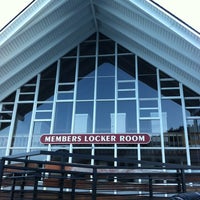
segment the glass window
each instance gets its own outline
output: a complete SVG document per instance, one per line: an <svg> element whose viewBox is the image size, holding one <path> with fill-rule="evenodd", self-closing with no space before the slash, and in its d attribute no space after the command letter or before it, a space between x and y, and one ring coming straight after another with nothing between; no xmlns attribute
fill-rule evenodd
<svg viewBox="0 0 200 200"><path fill-rule="evenodd" d="M47 103L43 102L45 103L38 103L37 106L37 110L41 111L44 110L52 110L53 104L54 103L49 102L51 103L45 102Z"/></svg>
<svg viewBox="0 0 200 200"><path fill-rule="evenodd" d="M115 81L114 77L99 77L97 83L97 99L114 99L115 95L115 89L114 91L115 85Z"/></svg>
<svg viewBox="0 0 200 200"><path fill-rule="evenodd" d="M55 84L56 71L56 67L57 63L55 63L41 73L41 77L40 84L38 100L41 101L49 100L53 100Z"/></svg>
<svg viewBox="0 0 200 200"><path fill-rule="evenodd" d="M156 149L150 148L152 149L141 149L141 156L142 160L146 161L161 162L162 162L161 149Z"/></svg>
<svg viewBox="0 0 200 200"><path fill-rule="evenodd" d="M109 148L110 149L107 149L105 148L109 146L107 145L103 147L101 148L103 149L96 149L95 151L95 155L107 155L114 156L114 150ZM98 165L113 166L114 162L112 161L95 160L95 163L93 164Z"/></svg>
<svg viewBox="0 0 200 200"><path fill-rule="evenodd" d="M138 80L139 93L139 97L142 98L151 98L156 97L158 96L157 87L157 81L156 68L149 63L140 58L138 58L138 76L139 82Z"/></svg>
<svg viewBox="0 0 200 200"><path fill-rule="evenodd" d="M121 80L134 80L135 78L135 56L133 55L121 55L123 56L118 56L118 60L117 58L118 63L117 66L118 66L117 73L118 78L116 79Z"/></svg>
<svg viewBox="0 0 200 200"><path fill-rule="evenodd" d="M39 147L44 145L40 143L40 139L41 135L45 134L49 134L50 132L50 124L52 124L48 121L36 121L35 123L34 121L34 126L32 140L32 145L30 146L35 147Z"/></svg>
<svg viewBox="0 0 200 200"><path fill-rule="evenodd" d="M12 116L14 105L9 103L4 103L0 105L1 110L0 113L0 149L1 147L5 147L7 146L8 138L11 126L11 122ZM4 150L0 151L3 152L4 152Z"/></svg>
<svg viewBox="0 0 200 200"><path fill-rule="evenodd" d="M117 133L135 133L137 132L136 117L136 102L134 101L118 101L117 106L118 117L117 118Z"/></svg>
<svg viewBox="0 0 200 200"><path fill-rule="evenodd" d="M0 157L6 156L5 155L6 149L0 149Z"/></svg>
<svg viewBox="0 0 200 200"><path fill-rule="evenodd" d="M187 117L193 116L198 117L200 118L200 98L194 98L196 97L192 98L188 98L190 97L186 98L185 99L186 113Z"/></svg>
<svg viewBox="0 0 200 200"><path fill-rule="evenodd" d="M130 53L130 51L124 47L118 44L117 46L117 50L119 51L116 51L120 54L121 53Z"/></svg>
<svg viewBox="0 0 200 200"><path fill-rule="evenodd" d="M166 163L179 164L187 165L185 164L187 164L186 155L186 150L184 149L185 150L179 149L165 149L165 153Z"/></svg>
<svg viewBox="0 0 200 200"><path fill-rule="evenodd" d="M109 101L105 102L97 102L96 107L96 128L95 132L98 133L110 133L111 131L111 114L115 113L114 112L114 103L113 101L107 102Z"/></svg>
<svg viewBox="0 0 200 200"><path fill-rule="evenodd" d="M78 74L79 80L83 78L94 77L95 75L95 58L93 57L86 58L84 57L85 58L80 58L79 61L79 70Z"/></svg>
<svg viewBox="0 0 200 200"><path fill-rule="evenodd" d="M77 102L76 107L76 111L74 125L74 133L92 133L92 129L93 111L93 102Z"/></svg>
<svg viewBox="0 0 200 200"><path fill-rule="evenodd" d="M47 112L43 111L45 112L36 112L35 120L36 119L51 119L52 115L52 114L51 110L49 113L49 111Z"/></svg>
<svg viewBox="0 0 200 200"><path fill-rule="evenodd" d="M77 47L74 48L68 52L68 53L63 56L63 57L70 56L76 56L77 54Z"/></svg>
<svg viewBox="0 0 200 200"><path fill-rule="evenodd" d="M137 160L137 154L138 156L137 151L137 149L133 149L131 146L131 148L123 149L125 148L121 149L119 148L117 152L118 158L123 158L121 159L126 158L128 159L129 158L130 163L132 162L134 166L134 160ZM120 163L117 164L120 165Z"/></svg>
<svg viewBox="0 0 200 200"><path fill-rule="evenodd" d="M115 95L115 82L114 73L115 67L112 65L108 63L104 63L98 67L98 71L97 88L97 99L114 99Z"/></svg>
<svg viewBox="0 0 200 200"><path fill-rule="evenodd" d="M113 77L115 74L115 69L114 65L113 65L109 63L105 63L107 62L104 63L100 65L99 65L97 73L98 73L98 77Z"/></svg>
<svg viewBox="0 0 200 200"><path fill-rule="evenodd" d="M165 139L167 139L168 140L164 143L168 146L177 146L175 147L181 146L185 146L184 130L183 125L183 117L182 112L181 101L176 99L176 101L170 100L163 100L161 101L162 105L162 110L165 115L163 119L164 129ZM166 131L165 129L166 126Z"/></svg>
<svg viewBox="0 0 200 200"><path fill-rule="evenodd" d="M158 101L157 99L155 100L140 99L140 117L149 117L153 118L158 117L156 118L160 117L158 115Z"/></svg>
<svg viewBox="0 0 200 200"><path fill-rule="evenodd" d="M80 49L80 56L87 55L95 55L96 51L96 40L92 41L86 41L82 43L81 42Z"/></svg>
<svg viewBox="0 0 200 200"><path fill-rule="evenodd" d="M148 119L144 120L140 120L140 132L145 133L147 133L151 135L151 136L156 135L156 136L160 136L160 120L158 119Z"/></svg>
<svg viewBox="0 0 200 200"><path fill-rule="evenodd" d="M199 166L200 164L200 149L198 148L196 149L191 149L190 151L191 163L192 165Z"/></svg>
<svg viewBox="0 0 200 200"><path fill-rule="evenodd" d="M31 121L32 113L33 104L18 104L18 107L15 124L15 130L13 135L12 146L15 147L26 147L28 142L28 138L30 129L30 125Z"/></svg>
<svg viewBox="0 0 200 200"><path fill-rule="evenodd" d="M57 99L60 100L66 100L73 99L74 95L74 83L65 83L64 85L64 83L58 86L58 94Z"/></svg>
<svg viewBox="0 0 200 200"><path fill-rule="evenodd" d="M57 103L56 106L55 122L54 127L54 133L70 133L71 131L72 115L72 106L73 106L71 102L59 102L61 103Z"/></svg>
<svg viewBox="0 0 200 200"><path fill-rule="evenodd" d="M200 119L189 119L191 120L187 120L187 127L188 131L189 145L192 147L200 147Z"/></svg>
<svg viewBox="0 0 200 200"><path fill-rule="evenodd" d="M108 54L114 54L115 52L115 42L109 39L104 39L106 40L99 41L99 55Z"/></svg>
<svg viewBox="0 0 200 200"><path fill-rule="evenodd" d="M3 100L2 102L14 102L15 100L16 91L14 92Z"/></svg>
<svg viewBox="0 0 200 200"><path fill-rule="evenodd" d="M81 100L92 99L94 98L94 78L90 77L92 78L84 78L79 80L77 86L77 100Z"/></svg>
<svg viewBox="0 0 200 200"><path fill-rule="evenodd" d="M35 90L35 86L37 85L33 84L27 84L25 85L20 88L20 92L22 93L26 93L33 92L34 94Z"/></svg>
<svg viewBox="0 0 200 200"><path fill-rule="evenodd" d="M75 77L76 63L76 59L74 58L64 58L66 59L62 59L60 63L61 64L60 68L60 72L59 81L60 83L73 82L75 81Z"/></svg>

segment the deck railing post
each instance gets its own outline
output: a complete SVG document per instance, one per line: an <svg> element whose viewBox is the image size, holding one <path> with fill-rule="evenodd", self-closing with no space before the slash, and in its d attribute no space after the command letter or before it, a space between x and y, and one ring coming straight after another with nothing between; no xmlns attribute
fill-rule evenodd
<svg viewBox="0 0 200 200"><path fill-rule="evenodd" d="M176 177L177 185L177 193L180 193L181 191L181 173L180 169L178 169L176 170L177 178Z"/></svg>
<svg viewBox="0 0 200 200"><path fill-rule="evenodd" d="M72 180L71 185L71 200L75 200L75 193L76 183L76 179L74 174L69 175L71 176L71 182Z"/></svg>
<svg viewBox="0 0 200 200"><path fill-rule="evenodd" d="M182 192L184 192L185 194L186 190L186 184L185 180L186 182L185 177L185 173L183 167L181 170L181 180L182 188Z"/></svg>
<svg viewBox="0 0 200 200"><path fill-rule="evenodd" d="M3 176L3 173L4 169L5 161L6 160L2 159L0 161L0 191L1 189Z"/></svg>
<svg viewBox="0 0 200 200"><path fill-rule="evenodd" d="M34 186L33 199L37 199L38 183L39 179L40 179L41 175L41 174L37 172L36 173L34 179Z"/></svg>
<svg viewBox="0 0 200 200"><path fill-rule="evenodd" d="M93 168L93 174L92 189L92 200L96 200L96 195L97 181L97 169L94 165Z"/></svg>
<svg viewBox="0 0 200 200"><path fill-rule="evenodd" d="M149 175L149 196L150 198L153 197L153 187L152 183L153 183L151 175Z"/></svg>

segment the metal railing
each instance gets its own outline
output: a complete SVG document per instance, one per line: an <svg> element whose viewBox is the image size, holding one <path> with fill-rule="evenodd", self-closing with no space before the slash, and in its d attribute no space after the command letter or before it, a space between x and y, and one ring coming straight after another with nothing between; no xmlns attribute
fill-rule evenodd
<svg viewBox="0 0 200 200"><path fill-rule="evenodd" d="M199 191L200 185L200 167L171 164L166 164L155 162L140 161L124 158L112 158L108 156L94 156L78 154L73 154L62 152L37 151L13 156L4 157L1 159L0 170L0 199L48 199L48 195L54 196L58 199L80 199L80 196L85 196L85 198L94 200L99 199L110 199L114 198L123 199L124 197L127 199L139 199L140 196L143 199L165 199L179 193L192 192ZM69 157L81 162L87 162L94 158L94 163L106 163L103 165L94 165L78 163L68 163L67 161ZM43 156L50 156L52 160L48 161L42 160ZM112 166L109 164L115 162L119 163L118 166Z"/></svg>

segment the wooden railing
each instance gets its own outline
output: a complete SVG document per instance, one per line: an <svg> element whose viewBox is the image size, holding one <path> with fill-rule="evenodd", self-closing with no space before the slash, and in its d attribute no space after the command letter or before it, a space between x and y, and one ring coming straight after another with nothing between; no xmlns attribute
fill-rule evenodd
<svg viewBox="0 0 200 200"><path fill-rule="evenodd" d="M198 192L200 189L200 167L195 167L169 164L165 164L153 162L136 161L124 159L116 159L108 157L98 157L83 155L66 154L59 153L59 155L63 161L45 161L34 159L38 155L46 155L55 156L57 152L39 151L21 155L2 158L0 168L0 182L1 186L0 195L0 200L17 199L41 199L90 199L95 200L120 199L118 200L129 199L168 199L175 194L189 192ZM117 167L110 166L89 165L85 164L71 163L64 162L66 156L70 157L99 160L121 163Z"/></svg>

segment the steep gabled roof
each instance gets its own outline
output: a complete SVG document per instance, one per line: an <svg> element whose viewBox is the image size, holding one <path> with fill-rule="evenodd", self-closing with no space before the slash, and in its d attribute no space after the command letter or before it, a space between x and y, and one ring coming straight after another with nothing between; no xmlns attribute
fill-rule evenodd
<svg viewBox="0 0 200 200"><path fill-rule="evenodd" d="M56 1L46 0L37 0L7 27L2 32L0 38L0 100L4 99L7 96L58 59L92 34L96 32L100 32L109 37L163 71L183 83L196 92L200 93L200 35L186 26L158 7L150 1L142 0L63 0Z"/></svg>

